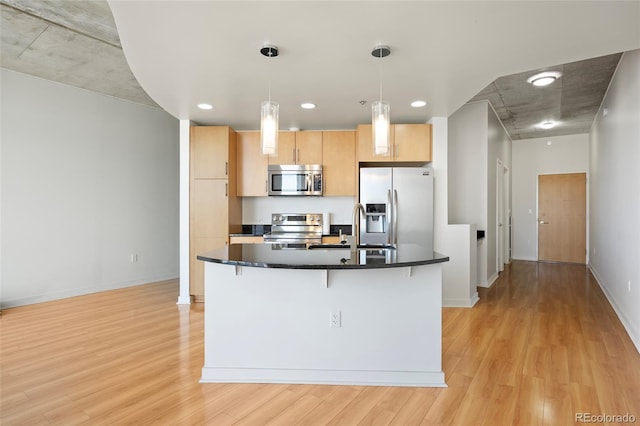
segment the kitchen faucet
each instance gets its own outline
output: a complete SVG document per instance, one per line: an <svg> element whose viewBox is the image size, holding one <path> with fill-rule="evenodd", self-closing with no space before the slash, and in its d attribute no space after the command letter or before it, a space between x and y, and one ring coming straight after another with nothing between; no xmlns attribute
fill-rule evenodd
<svg viewBox="0 0 640 426"><path fill-rule="evenodd" d="M360 211L364 215L366 215L364 207L361 203L356 203L353 210L352 217L352 233L351 246L352 252L356 250L360 244Z"/></svg>

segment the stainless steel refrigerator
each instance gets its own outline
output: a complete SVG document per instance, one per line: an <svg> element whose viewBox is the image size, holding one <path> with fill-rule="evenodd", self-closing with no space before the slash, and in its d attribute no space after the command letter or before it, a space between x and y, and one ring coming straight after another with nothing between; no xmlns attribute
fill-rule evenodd
<svg viewBox="0 0 640 426"><path fill-rule="evenodd" d="M364 207L366 214L364 222L360 227L360 235L361 243L378 244L414 243L433 248L433 169L424 167L369 167L360 169L360 202Z"/></svg>

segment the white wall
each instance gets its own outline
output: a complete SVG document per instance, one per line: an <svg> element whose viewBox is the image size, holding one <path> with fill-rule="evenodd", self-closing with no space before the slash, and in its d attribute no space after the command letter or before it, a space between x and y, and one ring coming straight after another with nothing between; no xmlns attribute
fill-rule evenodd
<svg viewBox="0 0 640 426"><path fill-rule="evenodd" d="M161 110L124 101L76 88L1 69L2 91L1 226L2 276L0 299L3 306L20 305L178 277L178 121ZM139 255L136 263L130 261L131 253Z"/></svg>
<svg viewBox="0 0 640 426"><path fill-rule="evenodd" d="M448 192L449 222L453 224L475 224L479 230L485 230L485 238L477 244L477 285L488 287L497 278L498 272L496 262L497 233L496 214L496 169L497 159L511 169L511 140L488 102L476 102L464 105L449 118Z"/></svg>
<svg viewBox="0 0 640 426"><path fill-rule="evenodd" d="M487 171L487 104L478 102L465 105L456 111L449 119L448 167L448 208L449 224L476 224L478 229L485 230L487 221L485 208L487 201L486 181Z"/></svg>
<svg viewBox="0 0 640 426"><path fill-rule="evenodd" d="M537 232L537 189L538 175L545 174L574 173L589 172L589 137L587 133L572 135L520 140L513 142L512 196L513 216L513 259L538 261L537 251L538 247ZM550 141L551 145L546 144Z"/></svg>
<svg viewBox="0 0 640 426"><path fill-rule="evenodd" d="M497 264L498 260L497 251L498 246L497 201L497 178L503 179L501 174L498 178L497 168L499 159L503 166L511 169L512 161L512 142L497 115L489 103L484 103L487 109L487 154L486 209L486 235L481 246L481 260L486 266L486 270L481 277L480 286L490 286L497 279L499 271Z"/></svg>
<svg viewBox="0 0 640 426"><path fill-rule="evenodd" d="M243 197L243 224L271 224L271 213L330 213L330 218L331 224L337 224L348 225L352 223L352 213L355 201L355 197Z"/></svg>
<svg viewBox="0 0 640 426"><path fill-rule="evenodd" d="M640 174L640 50L634 50L623 55L590 133L590 222L590 268L640 352L640 192L638 188Z"/></svg>
<svg viewBox="0 0 640 426"><path fill-rule="evenodd" d="M449 130L448 118L442 117L436 117L431 120L433 145L433 158L432 165L434 172L434 250L448 256L451 260L443 264L442 279L443 283L442 296L443 307L472 307L478 301L476 268L475 261L477 256L475 239L476 227L472 224L449 224L448 203L449 194L448 190L449 164L448 160Z"/></svg>

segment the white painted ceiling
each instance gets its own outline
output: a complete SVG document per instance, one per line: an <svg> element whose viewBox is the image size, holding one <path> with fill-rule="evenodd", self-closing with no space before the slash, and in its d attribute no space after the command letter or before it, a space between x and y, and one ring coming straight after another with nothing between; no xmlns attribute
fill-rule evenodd
<svg viewBox="0 0 640 426"><path fill-rule="evenodd" d="M228 124L239 130L258 129L260 104L272 89L272 99L280 103L280 128L351 129L370 120L370 103L379 97L380 74L383 82L383 98L391 102L392 122L423 122L434 116L448 116L469 100L490 100L513 139L583 132L591 125L621 52L640 48L640 1L568 2L436 2L242 1L133 1L0 0L2 40L0 66L148 105L159 105L175 116L202 124ZM565 76L548 88L534 89L523 80L539 69L564 70ZM271 60L260 55L259 48L267 42L279 45L281 55ZM392 55L381 60L371 57L371 49L380 42L391 46ZM562 125L544 132L534 126L541 117L557 119ZM412 109L408 103L419 98L428 101L426 108ZM306 100L319 105L314 111L302 110L299 105ZM204 101L215 105L212 111L198 110L196 104Z"/></svg>

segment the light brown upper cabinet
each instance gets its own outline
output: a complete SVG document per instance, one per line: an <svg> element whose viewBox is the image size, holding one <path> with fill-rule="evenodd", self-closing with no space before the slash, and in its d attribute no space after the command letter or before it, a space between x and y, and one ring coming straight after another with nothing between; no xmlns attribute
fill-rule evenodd
<svg viewBox="0 0 640 426"><path fill-rule="evenodd" d="M355 131L326 131L322 133L323 146L322 153L323 175L324 183L323 196L356 196L356 173L357 169L356 160L356 140Z"/></svg>
<svg viewBox="0 0 640 426"><path fill-rule="evenodd" d="M237 196L267 196L268 192L267 186L268 182L267 170L269 161L269 157L261 154L260 147L260 131L252 131L248 132L237 132L237 177L238 181L237 192Z"/></svg>
<svg viewBox="0 0 640 426"><path fill-rule="evenodd" d="M278 156L269 156L268 164L322 164L322 131L299 131L297 132L280 132L278 138Z"/></svg>
<svg viewBox="0 0 640 426"><path fill-rule="evenodd" d="M191 158L193 178L227 178L229 175L229 142L230 132L234 131L226 126L196 126L191 128Z"/></svg>
<svg viewBox="0 0 640 426"><path fill-rule="evenodd" d="M390 155L386 156L375 155L373 151L372 132L371 124L360 125L357 127L358 147L358 162L427 162L432 161L432 149L431 124L396 124L391 126Z"/></svg>
<svg viewBox="0 0 640 426"><path fill-rule="evenodd" d="M236 131L227 126L197 126L191 128L190 138L190 293L198 301L203 300L204 292L202 261L197 260L195 256L228 244L229 234L240 232L242 227L242 201L237 195L236 175L237 155Z"/></svg>
<svg viewBox="0 0 640 426"><path fill-rule="evenodd" d="M394 136L395 142L393 146L394 161L411 162L409 161L427 162L432 161L432 147L431 124L396 124L394 127Z"/></svg>

